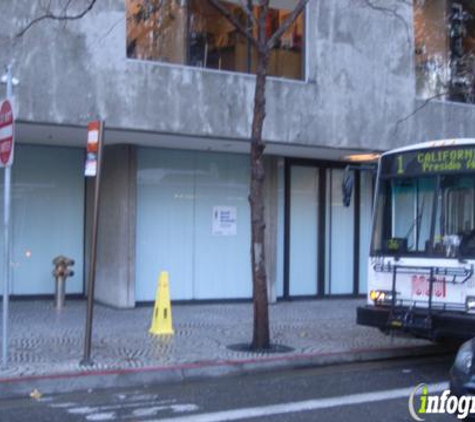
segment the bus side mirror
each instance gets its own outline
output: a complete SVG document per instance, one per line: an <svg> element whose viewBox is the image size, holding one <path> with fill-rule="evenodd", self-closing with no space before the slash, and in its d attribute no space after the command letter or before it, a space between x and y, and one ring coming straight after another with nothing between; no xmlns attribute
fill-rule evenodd
<svg viewBox="0 0 475 422"><path fill-rule="evenodd" d="M345 207L349 207L351 202L351 200L354 184L354 172L352 172L347 169L345 169L344 177L343 178L342 185L343 203Z"/></svg>

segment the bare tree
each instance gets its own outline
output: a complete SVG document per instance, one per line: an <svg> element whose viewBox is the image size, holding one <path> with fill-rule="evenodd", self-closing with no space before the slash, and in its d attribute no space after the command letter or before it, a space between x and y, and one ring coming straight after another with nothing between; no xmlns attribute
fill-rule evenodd
<svg viewBox="0 0 475 422"><path fill-rule="evenodd" d="M92 10L97 1L98 0L88 0L85 6L79 11L75 13L70 13L69 10L72 4L73 0L66 0L58 12L54 12L50 2L42 7L43 13L30 21L21 31L16 34L16 37L19 38L23 36L27 31L38 23L45 20L66 21L83 19L82 18Z"/></svg>
<svg viewBox="0 0 475 422"><path fill-rule="evenodd" d="M249 199L251 212L251 261L252 271L254 316L252 349L257 350L270 348L270 337L268 303L267 280L265 261L265 246L264 237L265 233L264 194L265 169L263 159L263 155L266 145L262 137L266 111L266 100L265 95L270 53L278 41L303 11L309 0L299 0L292 11L277 30L269 38L266 29L266 24L269 14L270 0L258 0L255 14L253 2L247 2L241 1L241 6L252 25L243 26L219 0L208 0L234 27L242 35L254 46L257 52L256 75L253 116L251 135L251 145L250 162L251 174Z"/></svg>

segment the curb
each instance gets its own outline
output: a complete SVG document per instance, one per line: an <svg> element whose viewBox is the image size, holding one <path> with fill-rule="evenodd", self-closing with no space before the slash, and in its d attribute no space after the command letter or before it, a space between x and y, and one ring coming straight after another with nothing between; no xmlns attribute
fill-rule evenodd
<svg viewBox="0 0 475 422"><path fill-rule="evenodd" d="M10 378L0 378L0 399L9 399L28 396L32 390L37 389L43 394L59 394L90 390L96 390L112 388L131 388L149 385L199 380L219 377L251 374L281 370L287 370L318 367L332 365L395 359L407 357L418 357L443 355L452 352L453 348L437 345L426 346L370 349L355 349L345 352L305 354L240 360L220 361L203 361L170 366L161 366L123 369L97 370L34 376L22 376Z"/></svg>

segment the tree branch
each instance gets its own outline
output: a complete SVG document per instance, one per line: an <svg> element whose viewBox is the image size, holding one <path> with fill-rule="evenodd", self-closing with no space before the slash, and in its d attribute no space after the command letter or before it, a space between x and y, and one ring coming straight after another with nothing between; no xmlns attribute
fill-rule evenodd
<svg viewBox="0 0 475 422"><path fill-rule="evenodd" d="M247 29L243 27L241 23L231 14L229 10L222 5L219 0L206 0L216 9L235 27L237 31L247 39L253 45L258 48L258 44L255 38L251 35Z"/></svg>
<svg viewBox="0 0 475 422"><path fill-rule="evenodd" d="M294 22L297 18L303 11L307 4L309 0L299 0L298 4L295 7L290 15L286 18L282 24L277 30L270 38L267 42L266 48L269 49L273 48L276 43Z"/></svg>
<svg viewBox="0 0 475 422"><path fill-rule="evenodd" d="M398 12L398 8L399 4L407 6L412 6L412 0L409 1L405 0L397 0L400 2L393 8L387 6L383 6L374 2L371 0L363 0L364 5L370 9L380 12L387 15L392 16L399 20L405 28L408 42L410 43L410 36L411 32L408 24L405 18Z"/></svg>
<svg viewBox="0 0 475 422"><path fill-rule="evenodd" d="M20 32L16 34L15 38L20 38L30 29L35 25L40 22L44 20L53 20L60 21L77 20L83 18L94 6L98 0L89 0L89 4L80 12L76 14L68 15L65 7L60 14L55 14L50 11L34 19L27 24Z"/></svg>
<svg viewBox="0 0 475 422"><path fill-rule="evenodd" d="M448 95L448 91L444 91L444 92L436 94L424 100L425 101L411 112L411 113L404 117L396 121L394 133L395 132L396 134L400 125L414 116L421 110L425 108L429 103L438 98Z"/></svg>
<svg viewBox="0 0 475 422"><path fill-rule="evenodd" d="M245 12L250 22L252 22L252 24L257 26L258 23L256 18L254 14L252 9L249 9L247 4L245 0L240 0L240 3L242 8Z"/></svg>

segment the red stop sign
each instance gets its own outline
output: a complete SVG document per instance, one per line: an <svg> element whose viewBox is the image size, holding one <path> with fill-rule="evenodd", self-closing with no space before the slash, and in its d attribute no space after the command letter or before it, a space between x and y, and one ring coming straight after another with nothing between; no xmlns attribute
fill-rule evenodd
<svg viewBox="0 0 475 422"><path fill-rule="evenodd" d="M2 166L7 166L12 164L13 158L14 129L14 119L13 112L11 104L7 99L1 103L0 110L0 161Z"/></svg>

